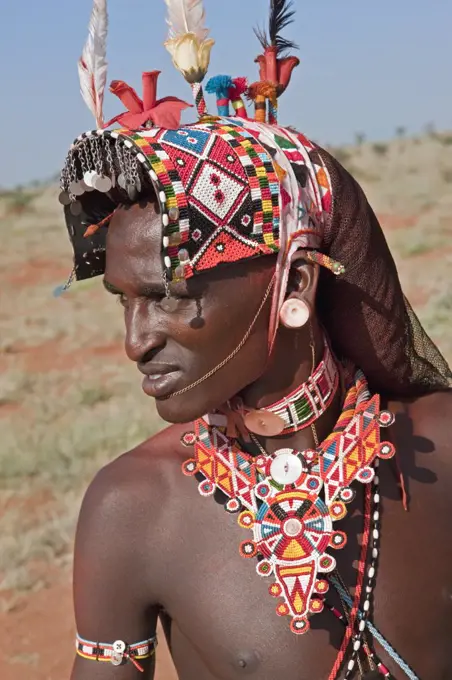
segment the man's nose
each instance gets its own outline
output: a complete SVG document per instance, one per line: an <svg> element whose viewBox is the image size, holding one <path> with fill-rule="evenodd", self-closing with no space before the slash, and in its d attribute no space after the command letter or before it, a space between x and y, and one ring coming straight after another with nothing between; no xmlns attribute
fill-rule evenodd
<svg viewBox="0 0 452 680"><path fill-rule="evenodd" d="M165 343L165 337L161 330L158 330L158 325L151 312L148 305L137 304L127 311L125 320L126 324L125 351L129 359L137 363L143 361L147 354L154 352Z"/></svg>

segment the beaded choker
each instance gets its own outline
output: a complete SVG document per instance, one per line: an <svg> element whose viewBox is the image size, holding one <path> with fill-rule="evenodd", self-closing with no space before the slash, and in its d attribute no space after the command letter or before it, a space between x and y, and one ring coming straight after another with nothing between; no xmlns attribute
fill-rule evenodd
<svg viewBox="0 0 452 680"><path fill-rule="evenodd" d="M392 413L381 411L379 395L371 396L362 373L357 370L353 384L348 389L342 413L333 431L318 448L301 451L285 448L271 455L264 452L255 458L242 449L237 440L229 438L224 427L210 424L217 419L203 418L195 421L195 429L182 437L182 444L194 447L194 457L183 463L182 470L189 477L199 473L203 479L198 488L201 495L208 496L219 490L226 496L225 509L231 513L238 513L239 527L253 531L253 537L240 543L240 554L245 558L257 558L256 570L259 576L273 578L269 590L272 596L283 599L276 608L277 615L291 617L290 628L296 634L302 634L309 630L309 616L324 610L324 596L330 585L322 575L335 571L336 561L330 551L344 548L347 538L345 532L332 527L347 515L346 505L355 497L351 485L356 481L366 484L371 483L375 476L374 466L377 458L390 458L396 453L392 444L380 441L380 427L386 427L393 423Z"/></svg>
<svg viewBox="0 0 452 680"><path fill-rule="evenodd" d="M232 407L243 413L245 426L249 431L262 436L274 436L294 433L311 425L323 415L330 405L336 394L339 384L339 371L327 341L325 339L324 354L322 360L313 371L308 380L287 396L273 404L258 410L248 410L239 402Z"/></svg>

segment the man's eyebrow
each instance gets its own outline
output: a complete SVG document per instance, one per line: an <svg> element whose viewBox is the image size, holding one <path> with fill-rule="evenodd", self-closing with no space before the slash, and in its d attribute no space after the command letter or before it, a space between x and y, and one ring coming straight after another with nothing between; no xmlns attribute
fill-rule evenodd
<svg viewBox="0 0 452 680"><path fill-rule="evenodd" d="M163 283L161 284L158 283L154 284L144 284L140 287L139 294L142 296L148 296L164 294L165 290ZM103 284L105 289L110 293L114 295L122 295L123 292L105 279L103 279Z"/></svg>
<svg viewBox="0 0 452 680"><path fill-rule="evenodd" d="M120 295L122 292L110 283L105 279L103 279L103 284L105 289L110 293L114 295Z"/></svg>

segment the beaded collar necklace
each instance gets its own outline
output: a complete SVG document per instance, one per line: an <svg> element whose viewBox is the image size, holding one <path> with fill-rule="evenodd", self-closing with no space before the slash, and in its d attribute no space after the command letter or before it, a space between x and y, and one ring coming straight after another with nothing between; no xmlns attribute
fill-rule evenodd
<svg viewBox="0 0 452 680"><path fill-rule="evenodd" d="M248 409L244 407L240 399L232 401L231 407L242 415L246 428L252 433L264 436L275 436L292 434L314 424L326 411L331 404L337 392L340 380L338 367L327 342L325 339L323 358L305 382L288 395L271 405L258 409Z"/></svg>
<svg viewBox="0 0 452 680"><path fill-rule="evenodd" d="M255 457L244 451L237 440L228 437L218 418L205 417L196 421L194 430L183 435L182 444L194 447L194 457L184 462L182 469L186 476L197 476L201 479L198 488L201 495L208 496L219 490L226 496L225 510L237 514L239 527L253 531L253 537L242 541L239 550L243 558L257 558L256 570L259 576L273 578L269 590L272 596L283 599L276 607L277 615L290 617L290 628L295 635L308 632L310 616L323 610L325 596L330 584L321 574L330 574L336 570L336 561L330 550L342 549L348 540L345 532L332 527L347 515L346 505L354 498L353 483L371 484L375 478L375 465L378 460L391 458L396 453L392 444L380 441L380 428L390 426L394 419L390 412L380 410L379 395L371 396L364 375L358 370L346 394L343 410L333 431L317 448L300 451L284 448L272 454L263 453ZM369 592L364 604L366 613L370 606ZM377 492L373 499L378 501Z"/></svg>

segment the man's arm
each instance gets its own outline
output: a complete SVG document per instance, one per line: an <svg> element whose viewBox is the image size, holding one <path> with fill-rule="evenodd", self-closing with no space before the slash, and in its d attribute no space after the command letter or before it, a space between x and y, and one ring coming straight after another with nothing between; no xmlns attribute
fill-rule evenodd
<svg viewBox="0 0 452 680"><path fill-rule="evenodd" d="M90 486L83 501L76 534L74 569L74 594L77 631L82 638L94 642L112 643L118 640L133 644L155 637L158 608L150 577L152 558L150 547L148 513L141 503L143 480L130 473L129 468L121 459L100 471ZM121 666L115 666L109 662L99 662L85 659L77 655L70 680L133 680L154 677L155 656L140 663L146 671L143 675L130 661ZM148 502L150 489L146 489Z"/></svg>

